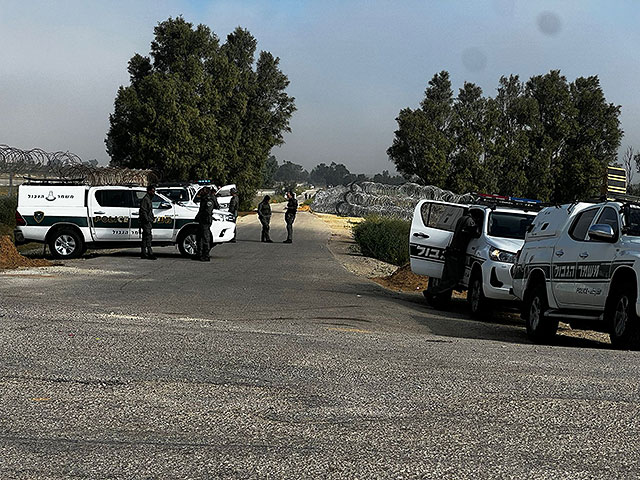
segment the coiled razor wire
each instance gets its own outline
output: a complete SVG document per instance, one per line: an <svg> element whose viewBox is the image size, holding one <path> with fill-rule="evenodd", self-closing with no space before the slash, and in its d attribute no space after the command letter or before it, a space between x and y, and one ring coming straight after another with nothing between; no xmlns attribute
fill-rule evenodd
<svg viewBox="0 0 640 480"><path fill-rule="evenodd" d="M65 180L78 180L88 185L96 186L105 185L139 184L144 185L158 181L158 176L151 170L143 170L113 167L101 167L84 162L76 155L70 152L46 152L40 149L23 150L5 145L0 145L0 173L22 176L50 176Z"/></svg>
<svg viewBox="0 0 640 480"><path fill-rule="evenodd" d="M401 185L390 185L371 182L360 182L344 186L333 187L318 192L312 205L313 210L322 213L330 213L345 216L364 217L370 215L377 215L408 220L412 218L414 208L419 201L425 199L443 201L454 203L467 204L473 203L476 199L475 195L470 193L458 194L433 186L423 186L413 183L408 183Z"/></svg>

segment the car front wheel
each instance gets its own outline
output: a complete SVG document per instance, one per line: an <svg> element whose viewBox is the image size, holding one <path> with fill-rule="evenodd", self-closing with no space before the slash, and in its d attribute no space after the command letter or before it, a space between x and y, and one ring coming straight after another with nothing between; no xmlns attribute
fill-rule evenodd
<svg viewBox="0 0 640 480"><path fill-rule="evenodd" d="M476 270L469 284L467 299L469 304L471 316L478 319L486 318L490 312L490 306L489 301L485 296L483 290L482 277L480 272Z"/></svg>

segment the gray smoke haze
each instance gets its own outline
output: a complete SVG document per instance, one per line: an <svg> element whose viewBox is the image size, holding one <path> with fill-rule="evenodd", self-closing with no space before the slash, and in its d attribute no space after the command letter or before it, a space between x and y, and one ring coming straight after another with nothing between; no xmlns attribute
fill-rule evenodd
<svg viewBox="0 0 640 480"><path fill-rule="evenodd" d="M128 83L127 62L134 53L148 54L155 24L171 16L183 15L189 22L208 24L222 39L238 25L248 28L258 40L258 48L268 50L281 58L281 67L291 80L290 94L296 97L297 107L285 145L272 152L281 160L290 160L310 168L320 162L343 162L353 171L370 173L393 168L386 155L396 128L395 118L402 107L417 108L429 79L439 70L449 70L456 90L467 80L478 84L492 97L501 75L518 74L523 78L560 68L570 81L578 76L599 75L607 100L622 105L623 145L640 146L640 103L633 87L640 71L635 55L640 36L634 20L640 13L640 3L624 0L618 2L578 1L524 1L496 0L478 1L412 0L396 2L390 0L318 1L166 1L108 2L69 0L64 2L0 0L0 142L23 148L39 147L50 151L69 150L85 158L109 162L103 144L117 88Z"/></svg>

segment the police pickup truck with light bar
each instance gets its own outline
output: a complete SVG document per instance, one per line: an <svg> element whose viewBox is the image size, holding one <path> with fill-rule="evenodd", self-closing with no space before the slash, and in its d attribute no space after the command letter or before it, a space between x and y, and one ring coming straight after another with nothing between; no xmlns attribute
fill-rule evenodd
<svg viewBox="0 0 640 480"><path fill-rule="evenodd" d="M124 247L140 243L141 237L139 225L139 205L146 192L145 188L128 186L88 186L70 182L45 180L28 182L19 187L14 236L16 243L39 242L47 244L54 258L74 258L82 254L87 248ZM188 257L195 256L197 224L195 218L197 211L172 202L162 194L156 194L152 200L155 221L153 227L153 244L159 246L176 244L181 254ZM213 245L229 241L233 238L235 226L227 212L215 211L211 229Z"/></svg>
<svg viewBox="0 0 640 480"><path fill-rule="evenodd" d="M620 197L618 201L608 201L597 203L578 203L543 209L533 222L513 267L513 292L523 300L522 314L530 337L536 341L547 341L556 333L559 320L567 322L574 328L587 328L608 332L613 345L622 348L640 348L639 302L640 244L640 205L637 198Z"/></svg>
<svg viewBox="0 0 640 480"><path fill-rule="evenodd" d="M478 226L477 237L469 242L466 252L465 273L457 290L468 290L467 297L472 316L477 317L486 316L491 309L492 304L498 301L507 302L517 300L511 291L512 282L511 269L516 253L523 245L526 231L540 207L538 201L491 195L478 195L478 204L468 205L431 200L420 201L415 208L410 231L410 261L412 271L417 274L428 276L430 286L437 285L442 277L445 260L445 251L451 242L456 223L467 208ZM425 292L425 296L431 305L438 308L444 307L451 298L451 292L434 296Z"/></svg>

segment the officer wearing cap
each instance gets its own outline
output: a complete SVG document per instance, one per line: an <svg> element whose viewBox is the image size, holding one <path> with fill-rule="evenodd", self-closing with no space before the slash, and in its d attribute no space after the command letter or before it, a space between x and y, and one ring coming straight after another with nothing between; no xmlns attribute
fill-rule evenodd
<svg viewBox="0 0 640 480"><path fill-rule="evenodd" d="M209 253L211 248L211 234L212 216L216 201L211 194L211 188L207 186L203 188L200 197L200 205L198 213L195 218L198 223L197 244L196 259L202 261L210 261Z"/></svg>
<svg viewBox="0 0 640 480"><path fill-rule="evenodd" d="M155 188L152 184L147 187L147 192L141 201L139 209L139 223L142 236L141 255L142 259L156 260L157 257L153 254L152 247L152 228L155 218L153 212L152 200L155 194Z"/></svg>
<svg viewBox="0 0 640 480"><path fill-rule="evenodd" d="M230 200L228 208L230 213L233 217L233 222L236 222L238 214L239 208L239 202L238 193L236 188L231 188L230 192L232 196ZM236 242L236 230L234 227L234 236L231 242L234 243Z"/></svg>

